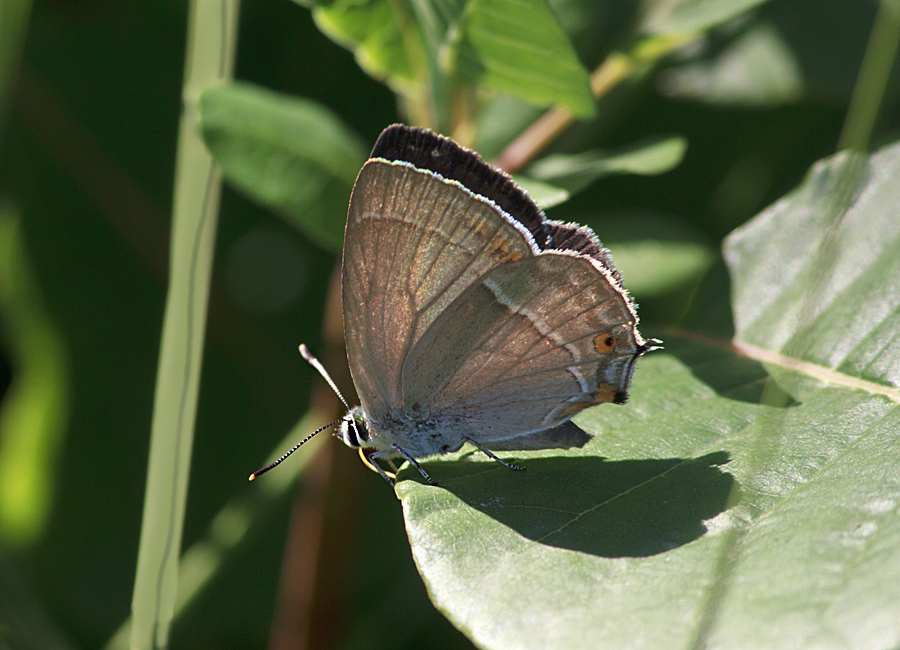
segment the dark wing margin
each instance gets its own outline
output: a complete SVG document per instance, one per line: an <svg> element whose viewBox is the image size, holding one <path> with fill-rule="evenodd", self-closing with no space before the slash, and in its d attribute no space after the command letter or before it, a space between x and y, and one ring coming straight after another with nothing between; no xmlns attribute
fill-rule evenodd
<svg viewBox="0 0 900 650"><path fill-rule="evenodd" d="M556 221L548 221L547 225L550 236L549 248L556 250L569 250L592 258L596 260L613 275L617 282L621 285L622 281L621 275L615 267L609 251L601 243L590 227Z"/></svg>
<svg viewBox="0 0 900 650"><path fill-rule="evenodd" d="M489 165L475 152L461 146L449 139L425 129L396 124L385 129L378 139L371 153L371 158L406 162L420 169L426 169L439 175L445 179L459 182L470 191L491 200L529 230L540 249L546 248L549 241L549 234L543 213L525 191L518 187L506 173Z"/></svg>

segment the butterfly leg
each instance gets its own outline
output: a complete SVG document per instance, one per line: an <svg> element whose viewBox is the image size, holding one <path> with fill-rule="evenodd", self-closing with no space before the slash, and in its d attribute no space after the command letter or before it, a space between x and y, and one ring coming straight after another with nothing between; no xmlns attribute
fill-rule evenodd
<svg viewBox="0 0 900 650"><path fill-rule="evenodd" d="M376 472L389 483L392 487L395 485L396 473L396 469L393 465L393 463L389 463L394 470L394 473L389 473L385 471L375 459L379 452L372 453L371 456L367 456L363 448L359 446L359 454L362 461L368 468Z"/></svg>
<svg viewBox="0 0 900 650"><path fill-rule="evenodd" d="M487 456L493 460L511 469L518 470L524 470L527 469L523 466L512 464L500 458L488 449L484 447L474 440L467 437L463 439L470 443Z"/></svg>
<svg viewBox="0 0 900 650"><path fill-rule="evenodd" d="M416 468L431 485L437 485L436 481L432 479L413 456L406 450L394 443L392 446L401 456Z"/></svg>
<svg viewBox="0 0 900 650"><path fill-rule="evenodd" d="M383 478L393 487L395 486L395 480L388 475L388 473L383 470L377 462L372 463L379 475Z"/></svg>

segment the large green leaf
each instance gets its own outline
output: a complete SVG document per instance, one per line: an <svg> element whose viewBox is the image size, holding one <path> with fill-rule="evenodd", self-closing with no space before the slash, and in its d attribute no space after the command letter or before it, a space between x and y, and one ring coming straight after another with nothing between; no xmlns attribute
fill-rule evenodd
<svg viewBox="0 0 900 650"><path fill-rule="evenodd" d="M900 184L900 146L895 145L869 158L861 168L859 157L843 154L815 166L805 183L786 200L777 203L726 240L725 255L733 270L734 308L737 339L853 376L891 386L900 387ZM862 187L847 187L846 180L861 177ZM847 203L850 208L835 214L834 206Z"/></svg>
<svg viewBox="0 0 900 650"><path fill-rule="evenodd" d="M665 331L666 349L641 361L628 405L592 408L576 422L595 437L581 449L513 452L528 469L517 473L470 452L424 464L441 486L426 486L414 471L403 470L398 487L414 557L435 604L481 648L743 648L898 647L900 637L900 273L900 146L873 156L860 174L841 157L819 164L799 190L774 205L727 240L725 252L732 276L737 339L734 343L691 332ZM851 196L836 190L847 179L862 178L862 187Z"/></svg>
<svg viewBox="0 0 900 650"><path fill-rule="evenodd" d="M459 51L460 72L464 77L493 89L513 95L539 106L563 105L579 117L590 117L595 113L594 100L591 92L588 72L579 60L568 38L545 0L469 0L462 32L463 38Z"/></svg>
<svg viewBox="0 0 900 650"><path fill-rule="evenodd" d="M546 0L413 0L394 2L383 0L337 0L333 2L296 1L311 5L318 26L334 40L354 52L361 67L374 77L385 80L392 88L408 96L417 96L417 90L430 79L433 109L439 113L448 110L454 100L449 94L448 78L458 76L471 85L480 85L516 96L538 106L563 105L580 117L592 116L595 112L588 74Z"/></svg>
<svg viewBox="0 0 900 650"><path fill-rule="evenodd" d="M247 84L236 83L212 88L203 92L199 103L203 138L227 179L249 196L272 208L323 246L335 251L341 248L348 200L356 176L366 159L366 148L360 139L329 110L311 101L287 97Z"/></svg>

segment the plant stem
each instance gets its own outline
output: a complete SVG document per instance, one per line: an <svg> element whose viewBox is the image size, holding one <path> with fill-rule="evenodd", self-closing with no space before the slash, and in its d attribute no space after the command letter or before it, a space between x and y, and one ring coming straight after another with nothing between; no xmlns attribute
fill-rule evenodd
<svg viewBox="0 0 900 650"><path fill-rule="evenodd" d="M220 175L202 141L197 128L196 103L201 90L231 77L236 41L238 0L191 0L183 98L185 103L180 125L174 195L169 288L166 302L153 414L146 491L132 607L131 648L149 649L166 647L176 602L179 562L204 339L221 180Z"/></svg>
<svg viewBox="0 0 900 650"><path fill-rule="evenodd" d="M900 3L896 0L882 0L874 24L851 100L844 126L838 145L838 150L867 151L870 139L894 61L900 39Z"/></svg>
<svg viewBox="0 0 900 650"><path fill-rule="evenodd" d="M695 35L678 35L672 36L656 37L636 44L628 54L617 52L610 54L606 59L590 76L590 87L595 98L600 99L623 81L631 76L644 73L665 56L694 39ZM491 164L513 174L526 165L573 123L575 119L571 112L564 108L554 107L545 113L504 149L501 153Z"/></svg>

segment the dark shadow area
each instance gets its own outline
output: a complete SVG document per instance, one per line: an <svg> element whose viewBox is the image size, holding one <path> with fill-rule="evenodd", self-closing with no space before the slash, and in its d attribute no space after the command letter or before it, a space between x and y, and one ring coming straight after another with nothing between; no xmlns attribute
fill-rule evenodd
<svg viewBox="0 0 900 650"><path fill-rule="evenodd" d="M733 504L734 478L719 468L730 461L728 453L722 450L697 459L672 459L607 461L601 458L544 458L521 461L526 471L515 471L481 462L439 461L424 464L441 487L451 492L469 505L528 538L550 546L606 557L646 557L674 549L701 537L707 530L704 521L715 517ZM417 472L406 469L401 478L422 481Z"/></svg>
<svg viewBox="0 0 900 650"><path fill-rule="evenodd" d="M12 378L12 373L5 349L0 348L0 403L3 400L11 384Z"/></svg>

